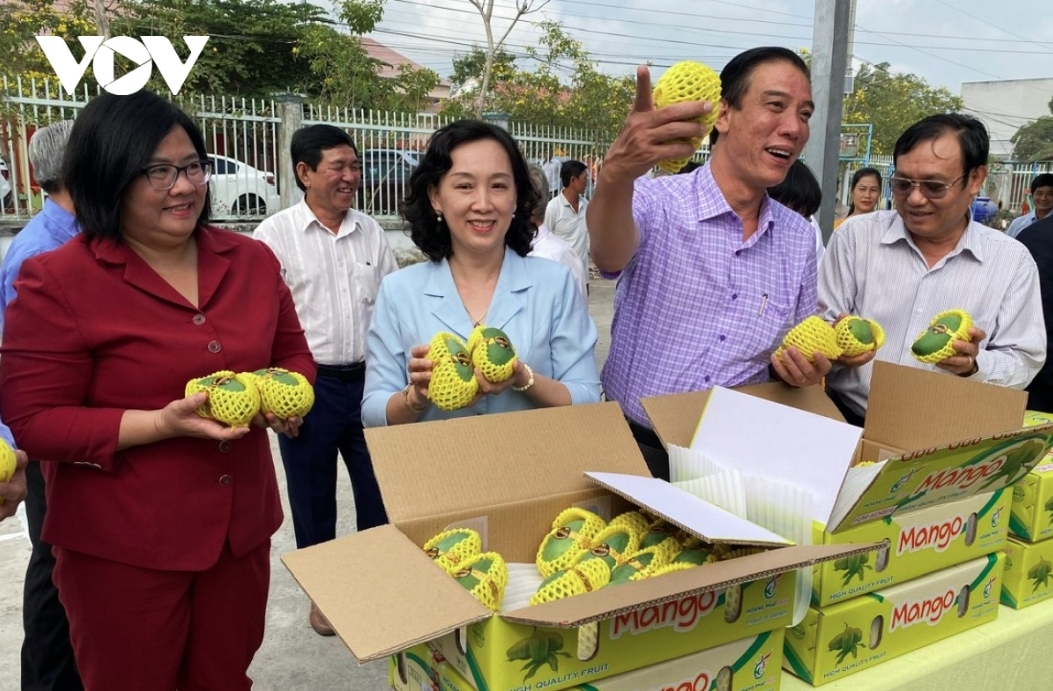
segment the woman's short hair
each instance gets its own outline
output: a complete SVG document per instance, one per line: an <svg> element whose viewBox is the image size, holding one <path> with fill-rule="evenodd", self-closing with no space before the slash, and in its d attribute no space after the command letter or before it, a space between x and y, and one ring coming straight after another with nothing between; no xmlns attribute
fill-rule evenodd
<svg viewBox="0 0 1053 691"><path fill-rule="evenodd" d="M87 238L101 237L120 242L122 199L129 185L141 175L161 141L177 126L183 129L203 161L208 159L203 137L193 120L175 105L146 89L127 95L101 94L90 101L76 119L68 141L62 176L74 205L79 225ZM206 192L205 204L197 221L199 227L209 221L211 192Z"/></svg>
<svg viewBox="0 0 1053 691"><path fill-rule="evenodd" d="M877 179L878 193L880 197L883 182L881 173L877 168L871 167L864 167L854 171L849 188L850 192L849 198L850 202L848 213L850 216L854 211L854 201L852 201L851 193L862 179L869 177L874 177Z"/></svg>
<svg viewBox="0 0 1053 691"><path fill-rule="evenodd" d="M532 218L537 219L544 219L547 207L547 200L549 189L547 176L540 166L531 163L528 167L530 178L537 195L537 200L534 206L532 214Z"/></svg>
<svg viewBox="0 0 1053 691"><path fill-rule="evenodd" d="M435 132L430 139L427 148L409 180L407 193L401 205L402 216L410 226L410 235L413 242L430 260L438 262L452 254L451 234L446 223L439 221L430 201L429 190L439 185L441 178L452 168L452 152L462 144L489 139L500 144L509 157L515 188L516 205L511 223L506 235L505 244L520 256L527 256L535 233L531 217L539 195L530 179L527 164L514 139L503 128L478 120L460 120L447 125Z"/></svg>

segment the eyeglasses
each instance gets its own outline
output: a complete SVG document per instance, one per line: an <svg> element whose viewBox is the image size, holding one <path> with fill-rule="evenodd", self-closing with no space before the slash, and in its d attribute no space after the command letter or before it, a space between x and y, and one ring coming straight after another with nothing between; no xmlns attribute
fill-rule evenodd
<svg viewBox="0 0 1053 691"><path fill-rule="evenodd" d="M168 191L176 184L179 174L184 174L189 182L196 186L204 186L210 178L212 169L211 161L201 161L195 161L184 166L177 166L169 164L161 164L145 167L141 171L153 189L159 191Z"/></svg>
<svg viewBox="0 0 1053 691"><path fill-rule="evenodd" d="M906 196L912 193L913 189L917 187L926 198L932 200L937 200L945 197L949 189L966 176L962 175L947 183L936 180L918 180L894 175L890 179L892 193L898 196Z"/></svg>

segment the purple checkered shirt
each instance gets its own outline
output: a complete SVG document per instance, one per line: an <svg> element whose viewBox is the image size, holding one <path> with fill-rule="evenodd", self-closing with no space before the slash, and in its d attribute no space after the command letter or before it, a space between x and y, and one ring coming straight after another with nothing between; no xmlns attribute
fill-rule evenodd
<svg viewBox="0 0 1053 691"><path fill-rule="evenodd" d="M722 196L708 165L691 174L639 179L635 184L633 214L640 233L640 244L632 259L620 274L605 274L605 278L620 277L616 292L611 347L601 376L607 398L620 402L625 415L640 424L651 427L639 401L644 397L706 389L715 386L731 387L767 381L769 357L791 326L817 312L817 274L814 230L804 218L765 196L756 233L743 243L743 225Z"/></svg>

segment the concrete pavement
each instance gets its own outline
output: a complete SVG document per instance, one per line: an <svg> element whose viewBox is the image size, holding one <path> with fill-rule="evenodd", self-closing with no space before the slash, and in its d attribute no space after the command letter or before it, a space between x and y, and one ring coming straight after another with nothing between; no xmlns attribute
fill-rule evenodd
<svg viewBox="0 0 1053 691"><path fill-rule="evenodd" d="M307 691L324 690L382 691L387 688L387 662L381 661L359 666L339 637L321 638L308 625L308 599L279 560L280 555L295 548L290 512L284 491L282 496L286 519L272 540L272 582L269 600L265 640L250 670L256 689L263 691ZM22 641L22 589L30 548L24 525L24 507L17 516L0 524L0 691L17 691L19 687L19 653ZM592 278L589 307L600 334L596 354L599 364L605 361L610 343L610 326L613 315L614 283ZM341 471L338 495L340 510L337 535L346 535L354 530L353 496L346 472ZM284 490L285 480L276 441L272 435L272 450L280 487Z"/></svg>

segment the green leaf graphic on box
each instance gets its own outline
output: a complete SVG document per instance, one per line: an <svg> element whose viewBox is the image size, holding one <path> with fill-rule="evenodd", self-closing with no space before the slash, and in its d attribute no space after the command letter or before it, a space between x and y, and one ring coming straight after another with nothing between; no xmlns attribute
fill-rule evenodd
<svg viewBox="0 0 1053 691"><path fill-rule="evenodd" d="M571 657L569 653L561 652L564 646L563 636L555 631L548 631L534 627L533 632L528 636L521 639L512 645L506 653L509 662L520 660L527 661L520 671L525 671L524 682L533 677L543 665L548 664L553 672L558 672L559 665L557 656Z"/></svg>
<svg viewBox="0 0 1053 691"><path fill-rule="evenodd" d="M1039 585L1048 588L1051 575L1053 575L1053 563L1043 558L1040 562L1033 567L1028 572L1028 577L1033 583L1033 593L1037 591Z"/></svg>
<svg viewBox="0 0 1053 691"><path fill-rule="evenodd" d="M861 582L865 581L865 570L874 568L869 565L869 553L863 553L835 560L834 565L834 571L846 571L843 577L842 588L846 588L853 578L857 577Z"/></svg>
<svg viewBox="0 0 1053 691"><path fill-rule="evenodd" d="M829 643L828 650L832 652L839 651L836 665L841 665L850 652L853 658L858 658L858 648L863 647L862 640L862 630L849 626L846 622L845 627L845 631L834 637Z"/></svg>

